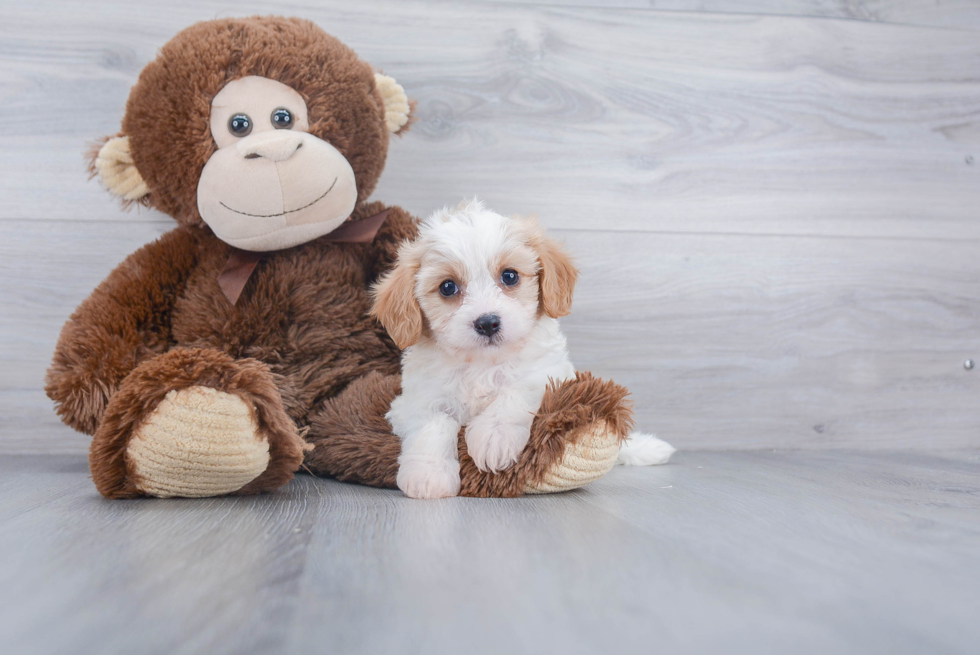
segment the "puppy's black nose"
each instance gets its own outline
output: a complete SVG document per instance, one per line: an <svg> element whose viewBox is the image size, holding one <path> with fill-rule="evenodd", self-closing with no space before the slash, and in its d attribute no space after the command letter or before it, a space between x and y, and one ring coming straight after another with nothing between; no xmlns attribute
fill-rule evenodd
<svg viewBox="0 0 980 655"><path fill-rule="evenodd" d="M484 336L491 337L499 331L501 322L499 316L492 314L484 314L474 321L474 327L477 333Z"/></svg>

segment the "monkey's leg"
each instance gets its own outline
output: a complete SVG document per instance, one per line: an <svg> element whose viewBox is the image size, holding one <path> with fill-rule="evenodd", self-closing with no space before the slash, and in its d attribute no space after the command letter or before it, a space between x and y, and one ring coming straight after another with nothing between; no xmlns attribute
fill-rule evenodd
<svg viewBox="0 0 980 655"><path fill-rule="evenodd" d="M460 496L513 497L528 493L544 493L562 491L583 486L607 473L616 462L619 448L632 426L632 410L626 398L628 391L619 385L593 377L588 373L580 373L573 379L548 388L533 424L529 441L516 464L496 474L479 471L467 454L462 432L459 441L461 484ZM307 453L305 465L312 473L377 487L395 487L400 443L384 416L400 389L400 377L373 373L355 381L314 415L308 437L314 448Z"/></svg>
<svg viewBox="0 0 980 655"><path fill-rule="evenodd" d="M223 352L206 349L176 349L143 362L127 376L111 399L91 445L90 463L93 479L100 493L109 498L156 497L195 497L268 492L288 482L302 461L304 446L295 425L283 408L280 394L266 365L252 359L235 360Z"/></svg>
<svg viewBox="0 0 980 655"><path fill-rule="evenodd" d="M480 471L467 454L465 440L461 435L459 441L461 488L460 495L478 497L513 497L528 493L547 493L565 491L583 486L605 475L616 463L620 447L633 425L631 404L626 398L628 390L612 382L593 377L590 373L577 373L575 379L549 385L533 423L528 443L515 464L496 474Z"/></svg>
<svg viewBox="0 0 980 655"><path fill-rule="evenodd" d="M398 465L397 460L401 450L400 441L393 433L385 417L392 401L400 392L400 376L373 372L351 382L341 393L327 401L319 410L313 413L307 440L314 447L306 453L305 468L316 475L332 477L344 481L379 487L395 488Z"/></svg>

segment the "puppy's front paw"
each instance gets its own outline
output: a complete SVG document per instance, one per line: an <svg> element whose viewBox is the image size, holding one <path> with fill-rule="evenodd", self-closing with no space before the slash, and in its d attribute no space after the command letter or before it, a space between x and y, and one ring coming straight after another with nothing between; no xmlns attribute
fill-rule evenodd
<svg viewBox="0 0 980 655"><path fill-rule="evenodd" d="M409 457L399 458L399 468L396 480L397 486L406 496L422 499L430 499L457 496L460 488L459 462L452 460L448 460L429 457Z"/></svg>
<svg viewBox="0 0 980 655"><path fill-rule="evenodd" d="M490 416L479 415L466 427L465 438L468 452L477 468L483 471L497 472L508 467L516 461L527 443L530 435L530 426L508 422L501 422Z"/></svg>

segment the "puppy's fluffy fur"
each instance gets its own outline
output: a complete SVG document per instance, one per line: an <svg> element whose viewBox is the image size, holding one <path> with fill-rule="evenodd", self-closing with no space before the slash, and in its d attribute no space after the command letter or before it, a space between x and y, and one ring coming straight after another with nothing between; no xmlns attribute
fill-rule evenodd
<svg viewBox="0 0 980 655"><path fill-rule="evenodd" d="M548 238L533 219L504 217L488 210L476 199L453 210L438 211L422 223L417 239L402 245L395 268L376 285L373 312L403 350L402 393L393 402L387 417L402 444L397 484L407 496L425 498L452 496L459 492L458 432L464 426L468 453L480 469L498 471L514 463L526 444L532 423L549 379L564 380L575 376L557 319L570 311L577 270L559 244Z"/></svg>

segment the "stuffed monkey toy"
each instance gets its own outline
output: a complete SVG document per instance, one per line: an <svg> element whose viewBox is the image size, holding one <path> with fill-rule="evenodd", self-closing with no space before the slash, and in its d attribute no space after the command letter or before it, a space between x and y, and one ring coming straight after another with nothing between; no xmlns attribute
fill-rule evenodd
<svg viewBox="0 0 980 655"><path fill-rule="evenodd" d="M384 166L390 136L408 128L412 106L400 85L359 59L350 49L309 21L284 18L219 19L194 25L175 36L143 70L128 99L120 132L92 151L91 170L122 203L152 207L174 218L178 227L129 256L84 301L64 326L46 380L46 390L66 425L93 436L89 463L97 490L108 498L209 496L269 492L288 482L297 470L373 486L394 487L400 446L384 416L399 390L399 350L370 312L370 286L393 265L399 243L416 235L416 220L401 208L368 201ZM597 478L610 469L633 420L625 389L585 374L549 389L535 419L530 440L518 463L497 474L478 470L460 443L462 496L509 496L574 488Z"/></svg>

